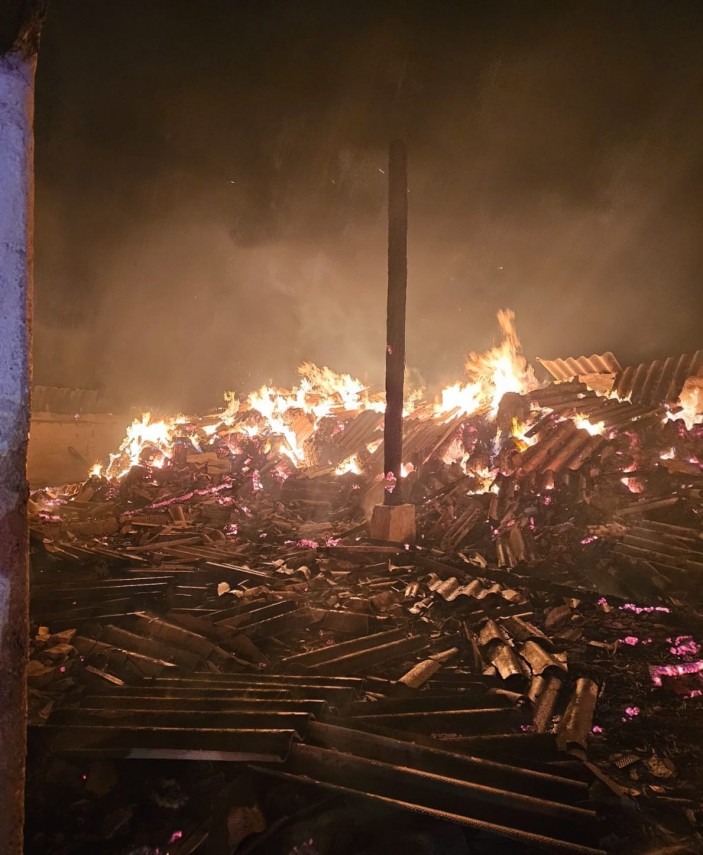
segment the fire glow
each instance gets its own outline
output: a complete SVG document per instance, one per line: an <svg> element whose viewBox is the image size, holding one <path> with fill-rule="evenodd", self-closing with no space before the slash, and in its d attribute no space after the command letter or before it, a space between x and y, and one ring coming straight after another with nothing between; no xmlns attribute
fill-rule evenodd
<svg viewBox="0 0 703 855"><path fill-rule="evenodd" d="M207 419L191 419L181 415L157 420L148 411L133 421L117 453L112 455L107 466L96 464L90 474L97 477L121 478L135 465L161 468L174 463L177 443L181 443L186 457L212 450L218 441L237 453L248 440L262 439L272 444L296 469L310 464L305 448L305 441L319 429L323 420L338 418L338 429L343 429L343 420L364 411L385 412L383 395L372 393L364 383L348 374L339 374L326 367L305 363L299 368L300 382L290 390L264 385L241 400L232 391L225 394L225 410ZM434 405L421 403L422 390L409 390L404 409L405 416L418 413L440 421L478 414L495 419L502 396L508 392L524 394L537 387L533 372L522 353L511 310L501 310L497 315L503 338L499 344L482 354L469 353L465 366L467 380L444 387ZM355 454L340 462L335 469L336 474L361 473L361 463ZM513 432L522 447L530 443L524 436L527 426L514 421ZM413 471L414 465L407 461L403 467L403 478ZM372 454L382 441L380 437L367 445Z"/></svg>
<svg viewBox="0 0 703 855"><path fill-rule="evenodd" d="M440 401L435 406L435 415L439 417L450 415L455 416L484 412L495 418L501 400L507 392L524 393L538 386L533 373L521 351L521 345L514 326L515 314L510 310L500 310L498 314L498 321L504 337L500 344L482 354L469 353L465 365L468 382L455 384L442 390Z"/></svg>
<svg viewBox="0 0 703 855"><path fill-rule="evenodd" d="M222 460L241 455L243 474L253 472L245 460L259 452L275 451L280 457L273 474L281 482L295 471L318 464L310 450L311 438L341 436L352 419L364 412L384 414L385 399L357 378L306 362L299 367L300 382L290 389L266 385L241 397L226 391L224 409L210 416L191 418L181 415L157 419L148 411L132 421L117 452L111 455L107 464L97 463L90 469L90 476L121 480L134 466L144 467L147 472L191 463L202 464L204 455L213 455ZM433 403L423 399L423 389L408 389L403 414L419 421L432 420L440 424L471 418L483 423L499 421L490 459L473 455L460 431L449 437L438 454L447 465L456 464L466 473L479 479L483 490L489 489L499 471L500 444L512 440L515 452L522 452L539 439L530 433L534 423L512 416L506 425L500 423L499 406L507 393L525 396L540 386L524 355L516 331L514 313L508 309L497 312L502 341L483 353L470 352L465 363L465 380L445 386ZM382 426L381 422L366 443L366 450L334 461L330 471L340 476L365 474L367 463L382 451ZM556 416L557 423L570 418L576 427L595 437L609 433L603 420L592 422L584 412L569 416ZM644 484L637 478L629 475L621 481L632 494L641 492ZM418 468L418 461L405 460L401 474L403 479ZM673 458L674 448L660 453L662 461Z"/></svg>

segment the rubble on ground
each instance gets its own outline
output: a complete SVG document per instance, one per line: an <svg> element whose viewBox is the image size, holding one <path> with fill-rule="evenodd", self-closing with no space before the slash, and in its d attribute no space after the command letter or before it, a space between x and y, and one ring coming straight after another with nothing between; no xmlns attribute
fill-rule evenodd
<svg viewBox="0 0 703 855"><path fill-rule="evenodd" d="M28 808L62 814L28 842L28 851L100 852L373 852L389 815L411 809L407 835L447 840L443 851L568 852L701 851L700 705L703 701L703 537L703 431L682 396L701 365L700 353L624 370L612 355L543 363L556 380L502 396L495 412L443 412L419 404L405 422L406 476L396 485L383 477L382 414L373 408L346 409L343 401L320 418L289 408L283 426L244 406L218 421L182 422L168 435L169 449L144 439L118 476L92 475L84 484L38 491L31 497L33 638L29 674L32 762L45 771ZM388 489L417 505L416 544L380 544L368 540L367 515ZM128 779L139 782L140 801L133 803ZM290 457L305 445L307 466Z"/></svg>

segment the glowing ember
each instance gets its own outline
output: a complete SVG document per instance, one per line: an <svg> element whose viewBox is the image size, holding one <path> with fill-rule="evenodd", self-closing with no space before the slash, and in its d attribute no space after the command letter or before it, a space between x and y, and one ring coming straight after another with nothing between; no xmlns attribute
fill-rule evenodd
<svg viewBox="0 0 703 855"><path fill-rule="evenodd" d="M670 665L649 666L651 681L657 686L662 686L662 677L676 678L703 673L703 660L693 662Z"/></svg>
<svg viewBox="0 0 703 855"><path fill-rule="evenodd" d="M662 613L670 613L670 609L668 607L660 606L638 606L632 603L626 603L619 607L621 610L630 611L638 615L645 614L649 614L657 612Z"/></svg>
<svg viewBox="0 0 703 855"><path fill-rule="evenodd" d="M643 492L644 486L641 480L637 478L632 478L625 477L619 480L623 483L631 493L639 494Z"/></svg>
<svg viewBox="0 0 703 855"><path fill-rule="evenodd" d="M484 467L478 467L470 473L478 480L478 487L474 490L467 491L467 494L476 494L488 492L497 492L498 488L495 483L495 473Z"/></svg>
<svg viewBox="0 0 703 855"><path fill-rule="evenodd" d="M673 645L669 648L672 655L684 657L685 656L695 656L700 652L701 646L694 640L692 636L679 636L674 639L666 639Z"/></svg>

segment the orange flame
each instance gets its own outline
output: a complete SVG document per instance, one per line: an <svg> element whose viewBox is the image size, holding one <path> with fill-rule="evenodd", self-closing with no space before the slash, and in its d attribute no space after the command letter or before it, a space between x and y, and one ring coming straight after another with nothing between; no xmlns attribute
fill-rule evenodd
<svg viewBox="0 0 703 855"><path fill-rule="evenodd" d="M278 452L287 456L296 468L306 465L305 441L318 427L323 418L336 417L341 422L364 410L383 412L386 405L382 395L372 393L362 381L347 374L340 374L327 367L305 362L298 370L301 378L298 385L288 390L266 384L243 399L230 392L225 393L225 408L214 416L198 419L188 419L182 416L153 421L150 413L145 413L131 424L117 453L111 456L105 471L106 477L122 477L134 465L144 461L159 468L173 457L174 443L187 424L187 438L196 451L203 451L220 436L230 445L230 436L261 437L276 444ZM497 315L503 338L499 344L482 354L470 353L466 361L467 382L446 386L434 407L421 404L422 391L416 390L407 395L404 411L416 417L445 420L459 416L480 413L492 418L496 416L501 398L507 392L524 393L537 386L532 370L522 353L511 310L500 310ZM469 460L458 439L447 452L444 458L458 462L468 471ZM337 468L337 473L361 471L361 464L356 455L342 462ZM513 433L523 444L528 442L523 436L526 428L513 425ZM375 450L380 440L374 440L368 444L368 451ZM408 463L404 472L412 471Z"/></svg>
<svg viewBox="0 0 703 855"><path fill-rule="evenodd" d="M596 435L603 434L605 430L605 424L603 420L595 423L591 422L585 414L576 414L573 418L575 424L578 429L583 429L593 436Z"/></svg>
<svg viewBox="0 0 703 855"><path fill-rule="evenodd" d="M125 438L116 454L111 455L105 474L109 477L119 477L127 472L133 466L141 462L143 452L148 448L152 451L153 458L152 465L159 467L171 456L174 436L177 426L188 421L181 415L164 420L151 421L151 412L146 412L139 418L135 419L127 429Z"/></svg>
<svg viewBox="0 0 703 855"><path fill-rule="evenodd" d="M442 390L441 399L435 407L435 414L439 416L447 414L458 416L484 412L494 418L497 414L500 401L505 393L512 392L523 394L537 386L533 372L521 351L521 345L514 326L515 314L511 309L498 311L497 318L504 337L501 343L482 354L469 353L464 367L469 380L466 384L457 383Z"/></svg>

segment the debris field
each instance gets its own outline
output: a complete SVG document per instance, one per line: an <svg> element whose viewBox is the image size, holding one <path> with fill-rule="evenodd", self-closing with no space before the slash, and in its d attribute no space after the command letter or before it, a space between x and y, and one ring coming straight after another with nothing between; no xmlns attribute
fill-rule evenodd
<svg viewBox="0 0 703 855"><path fill-rule="evenodd" d="M104 471L79 484L35 491L30 498L32 569L27 852L63 853L368 853L384 851L491 852L700 852L703 673L703 430L696 406L703 352L623 369L612 354L542 363L551 380L502 394L494 407L437 409L418 402L405 420L406 477L393 483L383 476L382 411L368 398L337 396L317 413L293 406L267 412L238 401L217 417L176 420L150 440L145 419ZM389 489L417 507L417 542L382 544L369 539L367 516Z"/></svg>

